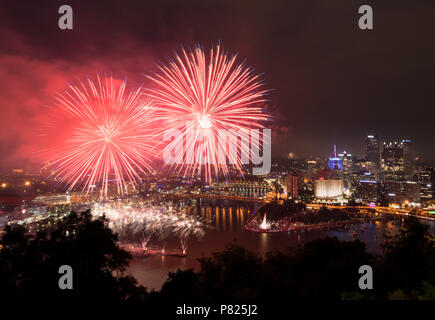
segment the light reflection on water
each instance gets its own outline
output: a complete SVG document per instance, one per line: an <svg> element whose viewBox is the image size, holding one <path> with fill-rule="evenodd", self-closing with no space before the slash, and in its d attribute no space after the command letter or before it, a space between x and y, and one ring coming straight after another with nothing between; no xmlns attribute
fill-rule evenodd
<svg viewBox="0 0 435 320"><path fill-rule="evenodd" d="M223 250L228 243L232 242L242 246L264 257L267 252L276 250L285 251L290 247L295 247L299 244L328 236L336 237L341 240L347 240L358 239L365 242L369 252L381 253L382 234L390 232L395 234L399 229L401 218L394 221L379 221L352 226L347 229L316 230L308 232L259 233L243 231L243 227L248 218L257 207L251 203L238 203L223 201L202 200L186 209L186 213L199 215L208 221L211 225L203 239L190 239L186 257L160 256L150 256L146 258L134 257L131 262L128 271L144 286L158 290L166 279L168 272L174 272L178 269L199 268L197 259L203 256L209 257L214 252ZM435 235L435 223L430 221L430 230ZM348 231L351 230L358 232L353 237Z"/></svg>

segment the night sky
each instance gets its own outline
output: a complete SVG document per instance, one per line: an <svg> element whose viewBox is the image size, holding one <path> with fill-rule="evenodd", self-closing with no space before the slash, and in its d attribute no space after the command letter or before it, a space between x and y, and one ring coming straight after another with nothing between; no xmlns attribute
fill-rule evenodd
<svg viewBox="0 0 435 320"><path fill-rule="evenodd" d="M334 144L362 157L364 135L376 133L386 140L413 139L416 153L426 160L435 161L435 1L396 1L304 0L260 1L252 0L142 1L17 1L0 4L0 169L39 165L42 158L39 131L50 109L55 93L63 89L67 81L74 81L98 74L111 74L117 78L127 78L129 85L148 84L144 74L153 69L154 64L172 55L174 50L199 44L206 48L219 43L230 53L238 53L240 61L244 60L263 76L267 88L273 90L269 97L271 111L276 120L272 127L275 133L272 150L275 156L283 156L293 151L298 157L313 154L325 157L331 153ZM358 28L358 7L364 4L372 5L374 12L374 30L363 31ZM58 27L58 7L64 4L71 5L74 11L74 30L61 31Z"/></svg>

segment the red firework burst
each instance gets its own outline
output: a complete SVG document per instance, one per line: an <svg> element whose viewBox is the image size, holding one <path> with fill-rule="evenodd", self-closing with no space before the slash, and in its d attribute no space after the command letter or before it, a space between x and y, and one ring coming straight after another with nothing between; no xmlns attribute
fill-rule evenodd
<svg viewBox="0 0 435 320"><path fill-rule="evenodd" d="M61 109L73 124L55 150L48 166L60 181L68 184L70 191L76 186L81 186L83 191L87 193L94 187L101 187L101 196L107 195L109 185L112 180L119 194L125 194L128 184L134 185L141 180L141 174L151 171L148 161L154 152L151 135L153 106L148 98L144 99L141 87L126 94L126 82L107 78L102 79L98 77L95 83L91 80L74 85L69 85L67 89L56 97L56 106Z"/></svg>
<svg viewBox="0 0 435 320"><path fill-rule="evenodd" d="M164 135L172 136L173 140L166 145L165 150L175 150L171 164L178 169L179 173L192 175L197 171L204 174L207 181L221 173L227 176L229 172L227 163L232 165L242 174L242 164L241 155L249 154L249 133L252 128L262 129L264 121L271 119L264 109L266 90L262 89L263 85L258 75L254 75L252 69L236 62L237 55L229 57L218 45L207 54L199 45L192 50L183 50L166 64L159 65L157 72L149 77L157 87L145 91L154 101L159 110L158 118ZM228 138L240 139L239 144L240 152L236 149L228 147L225 139L221 139L224 131ZM218 150L224 150L228 161L220 160Z"/></svg>

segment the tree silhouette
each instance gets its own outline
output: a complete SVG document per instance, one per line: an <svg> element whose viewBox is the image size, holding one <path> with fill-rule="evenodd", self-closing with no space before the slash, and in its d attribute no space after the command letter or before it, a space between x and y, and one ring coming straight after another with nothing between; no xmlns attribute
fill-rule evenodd
<svg viewBox="0 0 435 320"><path fill-rule="evenodd" d="M138 285L134 277L123 275L131 257L129 253L119 248L117 244L117 237L107 226L107 221L104 216L94 220L89 211L78 214L73 212L57 224L48 232L41 232L34 236L28 235L24 227L16 225L6 227L5 233L1 241L3 248L0 253L0 298L5 300L18 298L64 300L92 301L101 300L107 301L140 300L146 298L146 289ZM68 265L72 267L73 273L73 290L60 290L58 282L60 275L58 271L61 265Z"/></svg>
<svg viewBox="0 0 435 320"><path fill-rule="evenodd" d="M405 295L412 295L414 290L419 290L423 287L429 284L435 285L435 243L428 230L428 225L420 223L418 219L414 217L409 217L405 222L398 235L388 238L388 241L383 245L383 249L385 257L385 266L383 276L390 287L385 290L397 289L401 289Z"/></svg>
<svg viewBox="0 0 435 320"><path fill-rule="evenodd" d="M194 303L249 302L260 301L267 304L283 304L292 299L435 299L435 256L434 243L426 226L413 217L408 218L399 234L386 240L383 246L384 255L369 254L364 243L358 240L350 241L341 241L336 238L326 238L308 242L304 246L284 252L271 252L264 258L235 244L230 244L221 252L199 259L200 271L189 269L170 273L160 292L149 293L130 276L124 275L131 256L117 246L117 236L107 226L106 217L93 219L89 211L80 214L72 213L47 231L32 235L27 234L26 228L18 225L7 226L1 242L3 248L0 252L0 298L2 302L27 299L50 301L70 301L85 302L101 300L107 303L123 301L142 301L149 307L167 310L167 303ZM361 291L358 287L359 267L367 264L373 267L374 273L374 290ZM58 285L59 275L58 270L61 265L70 265L73 270L73 290L60 290ZM334 213L324 211L328 216Z"/></svg>

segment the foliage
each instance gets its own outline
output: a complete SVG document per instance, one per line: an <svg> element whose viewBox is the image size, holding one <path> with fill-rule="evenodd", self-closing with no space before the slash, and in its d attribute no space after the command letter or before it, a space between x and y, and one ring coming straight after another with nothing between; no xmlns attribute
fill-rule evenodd
<svg viewBox="0 0 435 320"><path fill-rule="evenodd" d="M434 245L427 232L427 227L414 218L409 218L398 236L387 240L384 246L384 256L372 255L367 252L365 244L358 240L350 241L340 241L335 238L326 238L309 242L303 246L285 253L279 252L270 252L265 259L234 244L230 244L223 252L215 253L212 257L200 259L200 271L189 270L185 271L179 270L169 278L163 287L161 293L164 297L176 297L178 302L188 298L198 302L239 301L261 301L265 303L284 303L292 299L375 300L398 299L435 300L435 283L434 279L435 265ZM359 275L358 270L361 265L371 265L374 271L374 289L361 291L358 286ZM179 292L179 288L188 288L187 292Z"/></svg>
<svg viewBox="0 0 435 320"><path fill-rule="evenodd" d="M78 215L73 212L49 232L41 232L34 236L27 234L23 226L8 226L1 242L3 248L0 253L0 298L4 301L27 298L41 298L53 301L66 298L81 301L94 301L100 299L107 302L124 301L145 301L150 306L163 306L167 303L211 303L227 301L239 302L260 301L264 303L285 303L291 299L325 299L342 300L385 299L397 300L402 299L435 300L435 261L434 240L429 236L428 228L413 217L408 218L399 234L386 239L381 256L369 254L364 243L358 240L350 241L341 241L336 238L326 238L308 242L304 246L284 252L270 252L263 258L234 243L230 244L221 252L199 259L200 267L198 271L191 269L170 273L160 292L147 293L146 289L138 285L135 279L124 274L131 256L117 246L117 236L107 226L106 217L93 219L88 211ZM72 266L74 273L74 290L58 290L58 267L65 264ZM371 265L374 271L374 289L361 291L358 287L360 265Z"/></svg>
<svg viewBox="0 0 435 320"><path fill-rule="evenodd" d="M119 248L117 244L117 236L108 228L106 218L92 219L91 212L87 211L80 214L73 212L60 222L49 232L41 232L34 236L28 235L24 227L17 225L7 226L1 242L3 248L0 252L0 299L26 298L57 299L74 299L82 301L87 301L99 299L106 301L116 301L142 299L146 296L146 289L138 285L134 277L123 275L131 257L129 253ZM58 281L60 276L58 270L61 265L70 265L73 270L73 290L59 290Z"/></svg>

